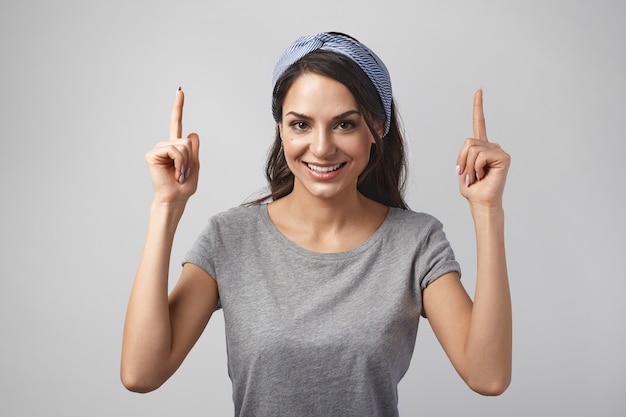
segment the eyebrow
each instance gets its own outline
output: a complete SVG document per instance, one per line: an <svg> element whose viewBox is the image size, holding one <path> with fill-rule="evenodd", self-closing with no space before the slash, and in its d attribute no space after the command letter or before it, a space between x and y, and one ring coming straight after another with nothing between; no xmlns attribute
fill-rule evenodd
<svg viewBox="0 0 626 417"><path fill-rule="evenodd" d="M339 120L345 118L354 114L360 115L361 113L359 111L355 110L350 110L333 117L334 120ZM312 117L309 116L305 114L299 113L292 111L289 112L284 115L287 116L294 116L297 118L305 120L312 120Z"/></svg>

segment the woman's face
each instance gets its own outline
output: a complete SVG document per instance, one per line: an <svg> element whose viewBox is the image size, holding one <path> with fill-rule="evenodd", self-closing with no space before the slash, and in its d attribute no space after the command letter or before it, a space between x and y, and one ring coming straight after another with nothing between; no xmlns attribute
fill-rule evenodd
<svg viewBox="0 0 626 417"><path fill-rule="evenodd" d="M345 196L345 192L355 192L359 176L369 163L370 149L374 139L352 94L343 84L331 78L311 73L305 73L297 78L285 96L282 111L282 119L279 126L286 161L295 178L293 193L305 192L315 197L327 199Z"/></svg>

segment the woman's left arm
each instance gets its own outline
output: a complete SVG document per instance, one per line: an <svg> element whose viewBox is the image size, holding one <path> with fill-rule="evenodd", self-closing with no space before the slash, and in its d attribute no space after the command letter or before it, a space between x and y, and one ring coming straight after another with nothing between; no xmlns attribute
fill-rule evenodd
<svg viewBox="0 0 626 417"><path fill-rule="evenodd" d="M461 194L468 200L475 227L477 251L477 277L474 301L469 298L456 273L451 273L436 280L424 290L424 306L433 330L457 371L472 389L484 395L499 395L508 387L511 378L512 348L512 317L504 239L504 214L502 198L510 161L510 156L497 145L487 140L482 101L482 90L478 90L474 97L473 125L475 137L466 140L458 156L457 169Z"/></svg>

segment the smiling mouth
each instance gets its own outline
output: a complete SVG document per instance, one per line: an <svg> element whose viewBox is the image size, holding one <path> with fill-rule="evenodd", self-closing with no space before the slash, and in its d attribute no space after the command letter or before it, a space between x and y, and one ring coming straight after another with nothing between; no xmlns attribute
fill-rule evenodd
<svg viewBox="0 0 626 417"><path fill-rule="evenodd" d="M315 165L308 163L306 163L307 167L312 170L316 172L323 173L327 173L335 171L342 167L346 163L335 164L337 165L325 166L321 166Z"/></svg>

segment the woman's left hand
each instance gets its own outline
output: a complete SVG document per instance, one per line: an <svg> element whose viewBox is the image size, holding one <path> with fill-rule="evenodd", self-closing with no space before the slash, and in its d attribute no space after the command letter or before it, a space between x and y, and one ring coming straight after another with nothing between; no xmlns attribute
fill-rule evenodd
<svg viewBox="0 0 626 417"><path fill-rule="evenodd" d="M471 208L478 207L489 209L502 208L502 198L508 170L510 163L510 157L498 144L489 142L487 138L483 107L482 90L478 90L474 95L473 114L473 130L474 138L466 139L457 158L457 174L459 178L459 186L461 194L468 200Z"/></svg>

